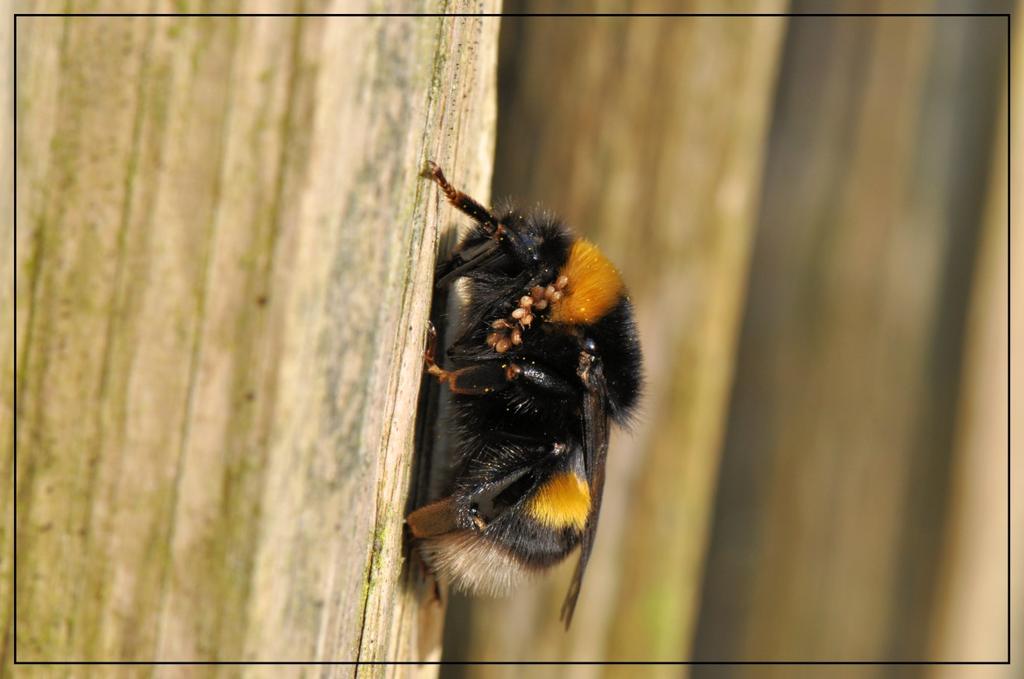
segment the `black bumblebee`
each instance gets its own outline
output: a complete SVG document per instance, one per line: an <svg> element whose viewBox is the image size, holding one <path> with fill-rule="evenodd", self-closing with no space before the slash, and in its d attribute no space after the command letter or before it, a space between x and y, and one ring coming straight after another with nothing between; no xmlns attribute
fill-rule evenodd
<svg viewBox="0 0 1024 679"><path fill-rule="evenodd" d="M428 161L422 176L436 182L451 204L477 222L448 261L438 267L438 288L465 276L467 302L459 336L446 351L454 369L443 369L433 360L436 335L431 327L426 356L427 370L453 391L456 451L449 496L413 511L406 519L426 564L454 586L476 593L499 595L509 592L524 576L559 563L580 545L580 558L560 615L569 626L594 541L604 481L610 421L626 424L637 403L642 385L642 360L632 306L616 268L593 245L547 214L524 214L511 208L495 214L450 185L438 165Z"/></svg>

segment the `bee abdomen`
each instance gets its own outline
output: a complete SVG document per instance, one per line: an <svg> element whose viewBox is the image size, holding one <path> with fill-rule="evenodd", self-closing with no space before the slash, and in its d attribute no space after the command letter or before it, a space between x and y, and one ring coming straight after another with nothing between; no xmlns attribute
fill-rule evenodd
<svg viewBox="0 0 1024 679"><path fill-rule="evenodd" d="M469 529L453 531L424 539L420 542L420 552L424 560L433 571L458 589L469 593L496 597L507 596L535 571L502 546L478 533Z"/></svg>

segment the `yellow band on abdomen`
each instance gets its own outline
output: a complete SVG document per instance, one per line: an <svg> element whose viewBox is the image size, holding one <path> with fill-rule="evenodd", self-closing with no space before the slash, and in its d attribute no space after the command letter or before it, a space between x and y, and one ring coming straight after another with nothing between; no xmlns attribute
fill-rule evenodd
<svg viewBox="0 0 1024 679"><path fill-rule="evenodd" d="M589 488L586 482L571 472L564 472L555 475L541 487L527 505L527 511L529 515L543 525L555 528L574 526L581 530L585 526L589 513L591 501Z"/></svg>

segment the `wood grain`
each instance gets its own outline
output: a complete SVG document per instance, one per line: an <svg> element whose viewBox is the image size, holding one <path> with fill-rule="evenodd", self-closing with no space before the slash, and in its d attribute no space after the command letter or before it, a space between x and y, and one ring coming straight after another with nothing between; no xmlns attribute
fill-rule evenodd
<svg viewBox="0 0 1024 679"><path fill-rule="evenodd" d="M1007 482L1008 457L1021 428L1020 405L1010 412L1010 389L1017 393L1021 382L1019 360L1010 374L1010 330L1018 339L1012 343L1020 349L1020 301L1023 296L1019 209L1014 209L1014 223L1010 225L1008 164L1012 161L1015 174L1021 170L1021 145L1009 148L1008 93L1004 91L999 119L995 125L989 177L966 328L965 347L951 475L950 517L939 562L936 610L932 623L929 650L933 658L1019 659L1024 651L1024 633L1021 629L1024 601L1018 584L1008 589L1011 574L1022 572L1024 520L1020 499L1024 486L1018 454L1012 462L1012 489ZM1024 42L1019 33L1010 46L1013 61L1014 125L1024 127L1019 94L1024 83ZM1013 666L987 667L985 677L1014 677ZM929 676L954 678L954 666L929 667ZM1007 555L1009 530L1013 530L1012 553ZM1011 228L1016 245L1010 250ZM1012 495L1012 518L1007 510ZM1007 573L1007 559L1013 562ZM1008 639L1008 625L1014 637ZM1011 295L1016 305L1010 309ZM1012 401L1019 404L1019 394Z"/></svg>
<svg viewBox="0 0 1024 679"><path fill-rule="evenodd" d="M773 660L931 660L927 641L935 607L937 566L949 509L950 470L966 316L996 123L1006 45L1003 18L942 19L923 17L807 18L791 21L768 156L765 193L739 352L696 647L698 659ZM729 676L791 676L789 668L733 668ZM888 669L863 667L860 676L886 676Z"/></svg>
<svg viewBox="0 0 1024 679"><path fill-rule="evenodd" d="M17 167L17 651L19 660L411 660L438 658L441 609L408 572L401 525L412 485L414 425L438 226L451 212L416 174L425 158L437 159L464 187L486 200L494 141L497 18L381 17L181 17L147 18L23 17L18 20ZM397 6L310 3L272 9L315 11L397 10ZM496 10L496 3L429 1L424 12ZM355 667L335 666L294 672L351 676ZM123 10L123 3L89 3L83 11ZM13 618L4 595L2 626L9 641ZM4 509L9 508L10 469L4 466ZM2 429L11 432L11 403L4 403ZM190 9L156 2L157 11Z"/></svg>
<svg viewBox="0 0 1024 679"><path fill-rule="evenodd" d="M637 310L648 383L635 428L612 435L600 529L572 628L566 634L557 616L575 559L508 599L452 603L446 634L446 657L458 660L676 660L685 658L698 606L702 567L737 334L759 193L763 144L768 127L776 64L786 23L784 19L690 17L504 18L502 30L500 106L495 198L510 196L528 207L540 204L595 241L621 270ZM590 11L715 11L714 5L604 3ZM613 667L534 668L551 676L598 676ZM489 666L465 670L469 676L516 676L516 668ZM780 11L781 3L762 3L747 10ZM677 677L678 666L647 669ZM544 3L522 3L514 8L537 11Z"/></svg>

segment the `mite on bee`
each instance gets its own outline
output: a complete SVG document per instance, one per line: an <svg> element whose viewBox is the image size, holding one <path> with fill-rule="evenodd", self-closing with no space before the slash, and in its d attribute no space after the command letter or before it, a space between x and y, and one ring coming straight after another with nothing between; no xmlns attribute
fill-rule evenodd
<svg viewBox="0 0 1024 679"><path fill-rule="evenodd" d="M430 329L425 359L427 372L449 388L453 395L455 454L447 496L412 512L406 519L424 562L440 577L471 593L506 594L525 576L554 566L580 546L579 560L561 611L566 627L570 623L594 541L603 489L610 422L626 424L637 403L642 385L642 361L633 309L618 271L591 242L577 236L559 220L544 213L524 213L512 208L493 212L449 184L440 167L428 161L421 175L436 183L451 204L476 222L436 274L438 288L465 277L466 304L457 337L445 353L452 365L442 369L435 357L436 334Z"/></svg>

